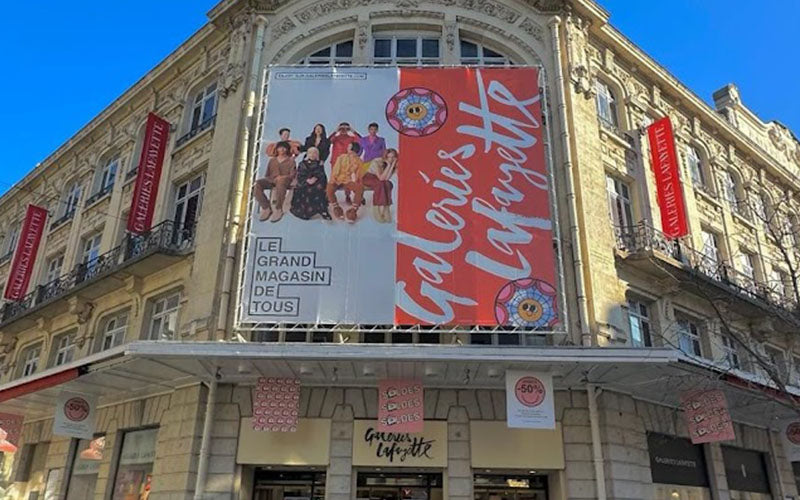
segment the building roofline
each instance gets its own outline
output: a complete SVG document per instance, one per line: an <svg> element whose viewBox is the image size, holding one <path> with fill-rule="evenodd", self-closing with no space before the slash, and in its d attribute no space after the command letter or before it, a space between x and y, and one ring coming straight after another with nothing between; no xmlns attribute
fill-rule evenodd
<svg viewBox="0 0 800 500"><path fill-rule="evenodd" d="M745 153L757 159L761 163L771 167L781 174L785 182L795 182L796 177L788 168L730 123L714 108L694 91L613 25L609 20L608 12L598 5L595 0L573 0L584 14L589 14L593 20L592 27L597 26L593 33L605 35L606 41L624 50L638 62L637 66L652 73L651 78L671 86L673 90L683 95L678 97L686 109L692 110L701 115L720 132L728 136L727 141L735 144ZM765 122L759 118L759 122L767 124L772 122Z"/></svg>
<svg viewBox="0 0 800 500"><path fill-rule="evenodd" d="M93 132L105 121L139 95L150 84L166 73L180 58L195 48L212 33L218 28L208 21L128 88L75 133L41 161L23 177L11 186L7 190L0 198L0 207L7 203L21 187L29 184L54 163L64 154Z"/></svg>

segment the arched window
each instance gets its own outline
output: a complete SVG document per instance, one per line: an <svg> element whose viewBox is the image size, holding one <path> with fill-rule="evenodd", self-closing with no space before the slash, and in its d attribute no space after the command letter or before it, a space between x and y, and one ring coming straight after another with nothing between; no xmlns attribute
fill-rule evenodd
<svg viewBox="0 0 800 500"><path fill-rule="evenodd" d="M138 170L144 139L146 132L146 122L139 127L134 145L134 148L129 167L125 175L125 182L135 177Z"/></svg>
<svg viewBox="0 0 800 500"><path fill-rule="evenodd" d="M751 205L753 218L753 222L761 226L764 232L769 235L771 234L771 224L773 216L772 205L770 198L763 192L756 191L756 192L751 193Z"/></svg>
<svg viewBox="0 0 800 500"><path fill-rule="evenodd" d="M348 40L336 43L327 46L303 58L298 64L313 66L314 65L323 66L346 65L351 65L353 61L353 40Z"/></svg>
<svg viewBox="0 0 800 500"><path fill-rule="evenodd" d="M613 92L608 85L598 79L596 82L596 105L599 121L604 125L615 129L619 127L616 99Z"/></svg>
<svg viewBox="0 0 800 500"><path fill-rule="evenodd" d="M217 81L203 83L190 94L188 102L188 113L186 117L185 133L176 142L176 146L180 146L199 133L213 126L217 110Z"/></svg>
<svg viewBox="0 0 800 500"><path fill-rule="evenodd" d="M481 44L462 39L460 43L460 58L461 64L470 65L492 65L507 66L513 64L508 57Z"/></svg>

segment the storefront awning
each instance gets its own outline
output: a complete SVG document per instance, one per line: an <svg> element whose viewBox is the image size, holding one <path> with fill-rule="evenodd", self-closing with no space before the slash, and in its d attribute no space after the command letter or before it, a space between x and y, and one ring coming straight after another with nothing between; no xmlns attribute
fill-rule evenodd
<svg viewBox="0 0 800 500"><path fill-rule="evenodd" d="M25 415L27 420L52 416L56 399L62 389L96 396L101 406L162 393L210 379L217 375L222 383L251 383L261 376L298 377L305 386L353 386L376 385L381 378L414 377L422 379L426 386L444 388L503 388L505 369L552 371L558 388L582 387L587 381L598 384L645 383L652 378L666 376L678 358L673 350L616 348L425 345L324 344L273 344L218 342L174 342L138 341L0 386L0 411ZM57 380L58 374L75 371L80 375L69 380Z"/></svg>

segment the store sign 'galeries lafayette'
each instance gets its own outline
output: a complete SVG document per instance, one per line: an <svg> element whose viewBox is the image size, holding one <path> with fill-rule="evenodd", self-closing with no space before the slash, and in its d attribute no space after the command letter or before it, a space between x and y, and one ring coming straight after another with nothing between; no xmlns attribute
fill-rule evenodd
<svg viewBox="0 0 800 500"><path fill-rule="evenodd" d="M447 458L447 435L446 422L440 421L425 421L423 432L417 433L380 432L374 420L359 420L354 422L353 453L353 466L417 467L445 467Z"/></svg>

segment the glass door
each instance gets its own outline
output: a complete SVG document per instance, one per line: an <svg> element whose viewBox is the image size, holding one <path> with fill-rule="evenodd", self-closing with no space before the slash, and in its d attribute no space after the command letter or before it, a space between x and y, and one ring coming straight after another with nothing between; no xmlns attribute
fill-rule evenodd
<svg viewBox="0 0 800 500"><path fill-rule="evenodd" d="M474 478L474 494L475 500L548 500L547 481L547 476L543 475L480 475L476 474Z"/></svg>
<svg viewBox="0 0 800 500"><path fill-rule="evenodd" d="M357 500L443 500L442 474L406 473L365 473L359 472L357 478Z"/></svg>
<svg viewBox="0 0 800 500"><path fill-rule="evenodd" d="M256 471L254 493L253 500L324 500L325 490L325 473L309 471L274 471L261 469Z"/></svg>

